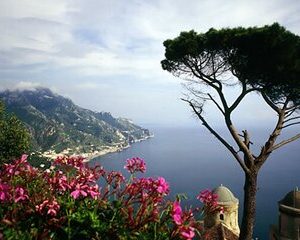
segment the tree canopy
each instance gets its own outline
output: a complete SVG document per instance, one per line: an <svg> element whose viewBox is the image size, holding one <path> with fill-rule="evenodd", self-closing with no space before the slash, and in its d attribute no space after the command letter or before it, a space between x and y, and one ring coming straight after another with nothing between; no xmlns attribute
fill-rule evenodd
<svg viewBox="0 0 300 240"><path fill-rule="evenodd" d="M172 40L165 40L164 45L166 50L165 55L166 58L162 61L162 68L177 75L186 75L198 77L208 83L217 86L221 85L217 76L229 71L239 80L241 84L248 88L259 91L265 94L275 103L279 103L288 99L291 104L300 105L300 37L288 31L277 23L270 26L246 28L239 27L237 28L216 30L212 28L205 33L198 34L194 31L182 32L179 37Z"/></svg>
<svg viewBox="0 0 300 240"><path fill-rule="evenodd" d="M21 156L21 155L29 150L30 144L30 137L29 133L20 120L16 116L7 114L5 110L4 104L0 101L0 165L1 165Z"/></svg>

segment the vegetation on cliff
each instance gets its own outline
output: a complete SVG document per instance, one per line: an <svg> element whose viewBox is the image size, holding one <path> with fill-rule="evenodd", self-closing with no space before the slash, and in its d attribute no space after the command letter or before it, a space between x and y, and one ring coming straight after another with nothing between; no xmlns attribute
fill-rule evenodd
<svg viewBox="0 0 300 240"><path fill-rule="evenodd" d="M70 100L54 93L48 89L44 88L38 88L33 90L13 91L7 90L0 93L0 98L6 105L8 111L15 114L25 125L29 131L32 137L32 144L33 150L44 152L48 151L50 155L54 152L59 153L63 151L68 154L77 153L95 153L106 150L111 147L112 150L121 149L133 142L149 137L151 133L146 129L138 126L127 119L123 118L114 118L110 113L104 112L96 112L82 108L76 105Z"/></svg>
<svg viewBox="0 0 300 240"><path fill-rule="evenodd" d="M23 124L15 115L9 114L6 112L4 104L0 100L0 165L6 162L9 162L15 158L19 157L23 153L28 151L30 146L30 136L28 132Z"/></svg>

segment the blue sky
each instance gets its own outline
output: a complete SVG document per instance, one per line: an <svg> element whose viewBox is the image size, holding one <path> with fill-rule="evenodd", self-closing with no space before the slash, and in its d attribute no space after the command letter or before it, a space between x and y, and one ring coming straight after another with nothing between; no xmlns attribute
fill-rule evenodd
<svg viewBox="0 0 300 240"><path fill-rule="evenodd" d="M128 117L141 124L158 123L169 125L195 125L197 122L186 104L180 101L183 90L180 84L181 80L162 70L160 64L164 54L163 41L175 37L182 31L193 29L201 33L212 27L260 26L277 21L291 31L300 35L300 2L296 0L289 1L285 0L262 1L258 0L195 0L191 1L183 0L140 1L130 0L126 1L120 0L78 0L11 0L0 2L0 88L23 89L39 86L49 87L56 92L70 98L77 104L83 107L99 111L110 111L114 116ZM243 123L255 120L259 114L261 121L272 121L273 113L265 108L262 102L252 100L258 97L253 95L242 105L236 118ZM207 108L207 117L218 124L216 112Z"/></svg>

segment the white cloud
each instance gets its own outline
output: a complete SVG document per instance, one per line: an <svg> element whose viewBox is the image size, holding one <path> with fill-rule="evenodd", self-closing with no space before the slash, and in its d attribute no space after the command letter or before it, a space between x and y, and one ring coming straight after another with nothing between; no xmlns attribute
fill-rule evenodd
<svg viewBox="0 0 300 240"><path fill-rule="evenodd" d="M113 0L109 1L99 0L44 0L0 1L0 82L9 81L12 86L18 82L27 79L49 87L55 87L61 92L72 95L79 83L83 86L80 90L87 94L96 83L99 92L107 86L117 78L130 82L122 84L123 91L134 96L133 84L144 84L139 89L142 95L147 95L147 89L154 86L166 90L166 97L172 98L167 89L178 84L171 75L161 70L160 62L163 58L164 50L162 43L165 39L176 37L181 31L193 29L197 31L207 31L210 27L219 28L224 27L247 26L270 24L277 21L296 33L300 34L300 2L291 0L287 1L281 0L268 1L252 0L229 1L215 0L188 1L184 0L129 1ZM158 105L164 98L162 94L153 99L153 106ZM116 90L115 98L123 96L120 92ZM118 109L127 107L119 101ZM137 94L134 101L139 101ZM116 108L114 104L110 104L112 108ZM171 110L165 112L171 114ZM83 105L85 100L82 96Z"/></svg>
<svg viewBox="0 0 300 240"><path fill-rule="evenodd" d="M16 0L12 0L8 1L0 1L0 13L2 17L15 18L25 18L29 17L40 18L48 20L57 21L66 20L65 16L66 12L72 10L68 5L68 1L54 0L45 0L41 1L37 0L24 0L20 1Z"/></svg>
<svg viewBox="0 0 300 240"><path fill-rule="evenodd" d="M18 4L14 1L5 1L1 3L1 16L0 27L2 34L0 40L0 48L5 54L7 63L16 66L30 64L43 63L60 67L74 67L75 74L91 75L124 74L124 72L139 75L146 71L157 72L161 71L159 62L163 55L163 48L162 43L166 38L175 37L180 31L194 28L199 31L205 31L211 27L221 27L242 25L246 26L267 24L276 21L286 22L287 17L293 19L293 23L299 19L298 15L293 10L299 8L299 4L287 3L278 0L271 3L266 1L227 1L225 5L222 0L208 1L190 1L190 5L183 1L161 1L147 2L131 1L129 5L121 1L42 1L31 1L27 0Z"/></svg>
<svg viewBox="0 0 300 240"><path fill-rule="evenodd" d="M41 84L37 82L23 81L18 82L17 84L13 85L9 85L5 86L5 85L0 88L0 90L10 89L11 90L34 90L38 87L41 87Z"/></svg>

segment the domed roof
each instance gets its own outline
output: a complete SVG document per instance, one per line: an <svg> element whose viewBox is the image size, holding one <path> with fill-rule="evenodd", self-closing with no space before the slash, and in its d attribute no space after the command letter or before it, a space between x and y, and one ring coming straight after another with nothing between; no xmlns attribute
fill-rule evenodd
<svg viewBox="0 0 300 240"><path fill-rule="evenodd" d="M280 202L279 200L279 204L294 208L300 209L300 192L297 187L296 189L291 191L287 194L286 195Z"/></svg>
<svg viewBox="0 0 300 240"><path fill-rule="evenodd" d="M220 186L216 188L212 191L213 193L218 195L217 203L225 205L230 205L239 203L239 201L228 188L222 185L220 185Z"/></svg>

